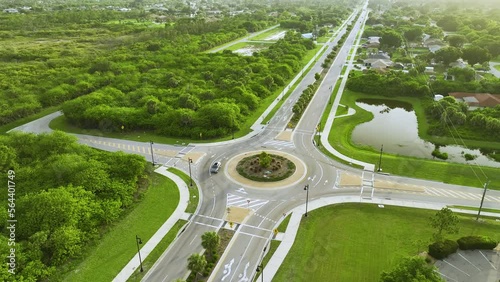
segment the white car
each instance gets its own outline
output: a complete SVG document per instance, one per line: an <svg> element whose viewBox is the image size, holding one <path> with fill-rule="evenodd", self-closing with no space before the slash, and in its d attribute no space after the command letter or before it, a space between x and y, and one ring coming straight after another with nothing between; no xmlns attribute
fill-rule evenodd
<svg viewBox="0 0 500 282"><path fill-rule="evenodd" d="M221 162L219 161L217 162L216 162L211 166L210 171L212 173L218 173L219 169L221 165Z"/></svg>

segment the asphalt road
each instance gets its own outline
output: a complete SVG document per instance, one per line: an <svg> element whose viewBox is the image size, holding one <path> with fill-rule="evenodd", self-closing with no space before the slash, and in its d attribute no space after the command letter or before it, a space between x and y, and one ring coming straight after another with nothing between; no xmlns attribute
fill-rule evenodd
<svg viewBox="0 0 500 282"><path fill-rule="evenodd" d="M392 199L460 205L478 205L482 191L478 189L404 177L376 174L376 179L408 184L422 185L430 188L424 193L413 193L394 190L361 190L361 188L345 188L337 189L334 184L340 171L348 171L361 175L362 171L339 163L324 156L315 146L312 141L315 134L315 129L328 102L331 91L347 59L348 53L367 15L364 9L355 11L362 14L361 18L354 23L353 29L340 50L328 73L294 131L293 142L278 141L274 138L285 128L292 113L292 106L306 87L314 81L314 74L322 71L321 64L345 31L345 25L335 39L328 43L328 49L317 61L308 73L304 73L302 81L260 134L227 142L209 145L195 144L187 146L178 146L147 143L84 135L76 135L81 143L100 149L112 151L123 151L141 155L151 161L151 147L156 154L154 161L188 171L188 163L180 158L188 152L198 152L204 156L192 164L192 174L201 190L199 210L190 219L190 223L146 275L143 281L171 281L188 276L187 259L192 253L199 253L203 252L200 236L207 231L215 231L228 224L222 220L227 206L237 202L243 207L248 204L247 199L258 206L253 207L254 213L244 224L236 226L236 233L210 278L210 281L249 281L253 277L276 224L284 214L305 202L306 193L302 187L309 184L309 200L335 195L358 195L363 198L373 196ZM243 152L263 149L273 149L283 151L299 157L307 165L307 175L296 185L287 188L266 190L241 187L228 179L223 166L232 157ZM48 123L58 114L54 114L22 126L16 129L33 132L49 132ZM498 208L500 197L499 191L488 191L488 196L483 207ZM222 161L223 165L219 174L209 174L209 167L215 161ZM168 156L168 151L176 151L178 155ZM353 14L347 21L353 20Z"/></svg>

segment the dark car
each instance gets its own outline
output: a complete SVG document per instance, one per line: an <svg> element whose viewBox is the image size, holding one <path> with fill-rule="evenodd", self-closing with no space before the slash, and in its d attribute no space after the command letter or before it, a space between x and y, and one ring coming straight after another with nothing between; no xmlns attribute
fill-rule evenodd
<svg viewBox="0 0 500 282"><path fill-rule="evenodd" d="M219 169L221 165L221 162L216 162L211 166L210 171L212 173L218 173Z"/></svg>

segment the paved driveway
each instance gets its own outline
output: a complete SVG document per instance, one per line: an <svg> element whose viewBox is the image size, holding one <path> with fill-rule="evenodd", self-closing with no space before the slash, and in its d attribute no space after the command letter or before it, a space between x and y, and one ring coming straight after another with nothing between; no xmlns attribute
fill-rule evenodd
<svg viewBox="0 0 500 282"><path fill-rule="evenodd" d="M455 282L496 282L500 281L500 252L491 250L460 250L456 253L451 255L446 259L437 261L435 265L437 266L441 275L446 281Z"/></svg>

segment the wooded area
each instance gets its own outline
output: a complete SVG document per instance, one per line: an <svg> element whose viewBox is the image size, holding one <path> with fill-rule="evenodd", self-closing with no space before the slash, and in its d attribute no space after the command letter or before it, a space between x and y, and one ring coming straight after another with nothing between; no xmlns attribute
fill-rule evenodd
<svg viewBox="0 0 500 282"><path fill-rule="evenodd" d="M38 281L46 279L55 273L56 269L71 260L82 256L87 246L97 239L128 209L139 199L149 184L148 176L151 172L151 166L147 166L144 158L137 155L99 151L77 143L76 138L60 132L38 135L14 132L6 136L0 136L0 171L5 172L11 170L15 172L15 194L13 202L6 191L0 195L1 202L15 204L8 207L14 209L15 219L19 219L15 231L15 245L8 244L9 234L7 219L13 219L6 208L0 209L1 222L0 249L1 254L9 254L9 248L15 248L16 262L15 277L17 281ZM6 267L1 267L0 272L0 281L12 281L13 276Z"/></svg>

